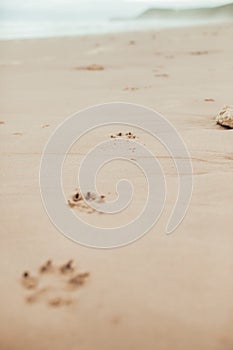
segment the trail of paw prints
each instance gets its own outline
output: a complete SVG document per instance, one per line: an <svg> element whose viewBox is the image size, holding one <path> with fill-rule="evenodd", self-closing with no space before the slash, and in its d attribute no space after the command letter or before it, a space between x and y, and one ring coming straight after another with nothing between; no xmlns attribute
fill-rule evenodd
<svg viewBox="0 0 233 350"><path fill-rule="evenodd" d="M45 303L51 307L58 307L71 305L77 301L78 291L85 286L90 275L90 272L79 272L72 259L59 266L55 265L51 260L47 260L43 265L39 267L38 272L34 274L28 271L23 271L20 282L25 292L25 301L29 304L34 304L40 302Z"/></svg>
<svg viewBox="0 0 233 350"><path fill-rule="evenodd" d="M106 195L103 194L99 195L95 193L89 191L83 194L77 189L75 191L70 197L67 201L68 206L72 209L77 209L81 212L88 213L86 214L91 214L96 213L100 215L103 213L99 211L89 206L86 202L95 202L100 204L105 202L106 200ZM111 139L118 139L120 138L128 140L133 139L133 140L137 139L137 141L139 140L138 136L137 136L132 132L116 132L118 133L109 135ZM131 150L133 154L136 150L136 147L130 147L129 150ZM136 158L131 158L132 161L136 161Z"/></svg>

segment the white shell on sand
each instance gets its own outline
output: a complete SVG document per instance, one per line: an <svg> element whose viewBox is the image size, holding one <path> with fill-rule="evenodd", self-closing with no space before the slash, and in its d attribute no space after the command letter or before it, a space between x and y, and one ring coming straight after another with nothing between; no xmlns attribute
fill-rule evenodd
<svg viewBox="0 0 233 350"><path fill-rule="evenodd" d="M222 126L230 128L233 128L233 106L225 106L218 114L216 118L216 122Z"/></svg>

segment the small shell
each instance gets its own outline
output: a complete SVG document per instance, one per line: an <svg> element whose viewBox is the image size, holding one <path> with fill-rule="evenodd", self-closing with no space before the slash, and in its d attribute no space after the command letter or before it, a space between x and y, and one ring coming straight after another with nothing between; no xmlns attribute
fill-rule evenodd
<svg viewBox="0 0 233 350"><path fill-rule="evenodd" d="M216 123L220 125L229 128L233 128L233 106L225 106L218 114L216 118Z"/></svg>

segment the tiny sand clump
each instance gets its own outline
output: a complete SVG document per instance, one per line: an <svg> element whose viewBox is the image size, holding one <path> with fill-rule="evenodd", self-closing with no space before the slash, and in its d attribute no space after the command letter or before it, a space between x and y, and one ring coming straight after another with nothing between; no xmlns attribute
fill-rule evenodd
<svg viewBox="0 0 233 350"><path fill-rule="evenodd" d="M120 137L128 139L136 139L136 135L135 135L131 132L124 133L120 132L118 132L118 133L114 135L115 134L110 135L111 138L118 138Z"/></svg>
<svg viewBox="0 0 233 350"><path fill-rule="evenodd" d="M128 86L124 88L123 91L136 91L140 89L137 87L132 87Z"/></svg>
<svg viewBox="0 0 233 350"><path fill-rule="evenodd" d="M216 101L212 98L205 98L204 101L207 102L214 102Z"/></svg>
<svg viewBox="0 0 233 350"><path fill-rule="evenodd" d="M191 51L190 54L193 55L199 56L202 55L207 55L209 52L205 50L201 51Z"/></svg>
<svg viewBox="0 0 233 350"><path fill-rule="evenodd" d="M156 76L154 77L158 77L167 78L170 76L166 73L159 73L154 75Z"/></svg>
<svg viewBox="0 0 233 350"><path fill-rule="evenodd" d="M77 67L75 67L76 70L80 70L95 71L102 71L106 68L104 66L96 64L92 64L92 65L83 66Z"/></svg>
<svg viewBox="0 0 233 350"><path fill-rule="evenodd" d="M14 132L13 135L18 136L22 136L24 134L21 132Z"/></svg>
<svg viewBox="0 0 233 350"><path fill-rule="evenodd" d="M148 89L152 88L152 85L147 85L139 87L129 86L125 86L127 87L123 88L123 91L130 91L132 92L137 91L141 89Z"/></svg>
<svg viewBox="0 0 233 350"><path fill-rule="evenodd" d="M134 40L130 40L129 43L129 45L135 45L136 43L136 41Z"/></svg>
<svg viewBox="0 0 233 350"><path fill-rule="evenodd" d="M216 118L216 123L226 128L228 128L233 129L233 106L224 106L218 114Z"/></svg>

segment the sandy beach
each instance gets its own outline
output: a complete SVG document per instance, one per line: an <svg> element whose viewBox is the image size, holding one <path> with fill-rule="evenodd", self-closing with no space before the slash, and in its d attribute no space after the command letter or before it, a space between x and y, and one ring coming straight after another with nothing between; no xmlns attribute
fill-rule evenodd
<svg viewBox="0 0 233 350"><path fill-rule="evenodd" d="M171 29L151 32L124 33L98 36L0 41L0 79L1 189L1 248L0 349L5 350L118 350L142 350L233 350L233 253L232 217L233 179L233 131L216 125L215 118L219 110L226 104L233 104L232 88L233 72L232 23L223 25ZM62 235L51 223L43 207L39 186L39 170L42 151L53 130L68 116L92 105L115 101L136 103L156 110L172 122L186 143L191 155L194 171L194 187L191 205L183 222L172 236L165 235L165 228L177 194L177 175L172 161L164 150L148 135L139 130L131 130L139 140L157 154L165 170L168 186L168 194L165 209L157 225L140 240L123 248L106 251L86 248L74 243ZM145 198L145 180L141 172L133 165L114 162L106 167L98 185L107 198L115 197L115 182L124 175L131 178L136 190L134 201L124 214L108 219L108 225L115 226L119 220L123 223L137 215ZM64 169L64 187L68 199L76 187L76 169L83 157L97 142L109 139L111 134L130 130L115 126L102 128L81 139L67 159ZM104 226L106 217L84 211L77 213L90 223ZM87 275L76 278L76 272L87 272ZM47 266L42 266L47 260L53 260ZM64 267L71 258L75 261Z"/></svg>

